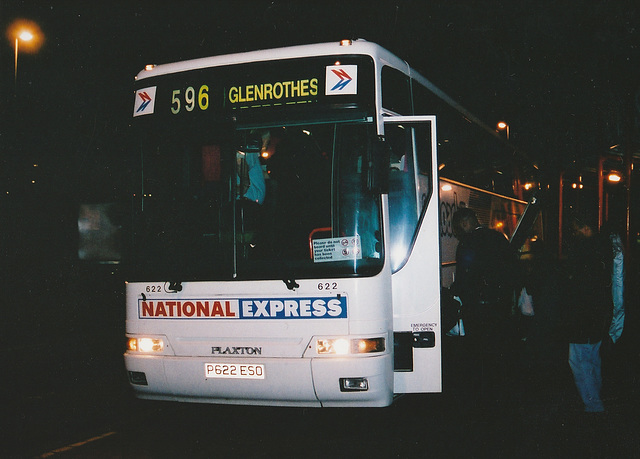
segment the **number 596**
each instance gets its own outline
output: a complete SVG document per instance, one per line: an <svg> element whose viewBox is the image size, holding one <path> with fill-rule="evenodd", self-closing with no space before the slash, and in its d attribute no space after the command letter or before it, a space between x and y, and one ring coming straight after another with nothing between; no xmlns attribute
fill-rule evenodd
<svg viewBox="0 0 640 459"><path fill-rule="evenodd" d="M173 90L171 102L171 112L174 114L178 114L183 108L189 112L193 111L196 106L196 90L191 85L185 89L183 95L180 89ZM197 98L197 105L201 111L207 110L209 104L208 85L201 85L198 91Z"/></svg>

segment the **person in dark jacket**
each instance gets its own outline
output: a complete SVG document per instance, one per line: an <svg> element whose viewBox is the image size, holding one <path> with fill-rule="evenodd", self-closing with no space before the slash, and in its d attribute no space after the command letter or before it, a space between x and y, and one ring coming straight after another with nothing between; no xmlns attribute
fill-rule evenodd
<svg viewBox="0 0 640 459"><path fill-rule="evenodd" d="M601 238L595 229L595 224L582 215L573 215L570 220L573 238L567 259L564 299L566 314L564 322L564 330L569 342L569 364L586 412L604 412L604 406L600 396L602 383L600 350L602 339L607 335L613 307L611 293L610 254L611 250L605 239Z"/></svg>
<svg viewBox="0 0 640 459"><path fill-rule="evenodd" d="M454 234L459 241L456 253L456 278L451 290L462 300L462 317L466 335L473 340L481 340L484 344L493 343L505 334L505 321L510 316L513 297L513 285L515 264L508 240L502 233L480 225L474 211L468 208L461 208L453 215L452 224Z"/></svg>
<svg viewBox="0 0 640 459"><path fill-rule="evenodd" d="M505 387L509 385L507 373L510 362L510 318L513 299L513 286L515 263L507 238L501 233L481 225L474 211L468 208L461 208L453 215L452 222L453 233L459 242L456 252L456 278L451 290L461 301L461 315L464 332L465 365L467 386L464 390L485 408L487 403L497 402L504 397Z"/></svg>

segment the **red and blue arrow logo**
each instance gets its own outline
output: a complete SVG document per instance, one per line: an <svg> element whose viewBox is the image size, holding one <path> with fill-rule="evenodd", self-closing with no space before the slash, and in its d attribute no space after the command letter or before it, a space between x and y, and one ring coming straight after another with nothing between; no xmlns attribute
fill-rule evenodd
<svg viewBox="0 0 640 459"><path fill-rule="evenodd" d="M341 91L353 80L351 76L343 69L330 69L340 80L331 88L331 91L337 91L335 90Z"/></svg>
<svg viewBox="0 0 640 459"><path fill-rule="evenodd" d="M137 108L136 113L138 113L145 110L147 106L151 103L151 98L148 94L147 92L140 92L138 94L142 100L142 102L138 109Z"/></svg>
<svg viewBox="0 0 640 459"><path fill-rule="evenodd" d="M149 115L154 113L156 92L157 86L152 86L137 90L136 95L134 101L134 107L133 116L136 117L136 116Z"/></svg>

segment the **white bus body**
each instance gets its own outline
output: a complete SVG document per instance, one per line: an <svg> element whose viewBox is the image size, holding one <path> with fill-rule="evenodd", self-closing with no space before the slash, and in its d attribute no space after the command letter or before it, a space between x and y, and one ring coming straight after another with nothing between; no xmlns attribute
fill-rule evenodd
<svg viewBox="0 0 640 459"><path fill-rule="evenodd" d="M129 345L124 357L132 387L139 398L195 402L305 406L387 406L398 393L442 391L440 304L439 201L436 127L438 111L418 106L417 92L433 94L438 91L404 62L377 45L363 41L290 47L208 58L152 67L137 76L134 115L140 138L140 153L136 153L138 185L134 194L131 269L126 287L126 333ZM243 182L240 166L260 151L262 175ZM259 193L248 198L253 184Z"/></svg>

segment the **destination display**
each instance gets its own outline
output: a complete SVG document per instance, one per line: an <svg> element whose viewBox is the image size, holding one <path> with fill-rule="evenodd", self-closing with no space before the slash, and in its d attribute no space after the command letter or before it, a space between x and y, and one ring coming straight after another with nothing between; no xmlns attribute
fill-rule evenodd
<svg viewBox="0 0 640 459"><path fill-rule="evenodd" d="M374 106L374 73L372 59L367 56L329 56L242 64L206 68L143 79L137 82L133 113L133 117L169 117L180 118L206 115L211 116L229 115L235 116L242 112L277 110L281 111L329 109L344 108L357 108L370 112Z"/></svg>

